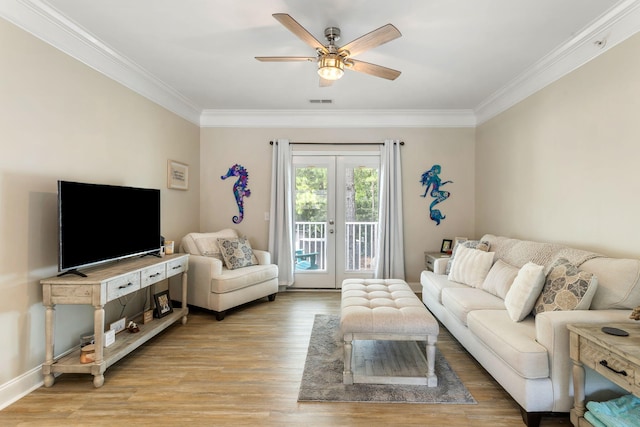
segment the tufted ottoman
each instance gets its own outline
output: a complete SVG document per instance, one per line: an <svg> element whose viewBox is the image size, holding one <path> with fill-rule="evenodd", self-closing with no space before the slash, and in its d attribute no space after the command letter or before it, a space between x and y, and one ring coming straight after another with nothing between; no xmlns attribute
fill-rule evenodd
<svg viewBox="0 0 640 427"><path fill-rule="evenodd" d="M344 365L343 380L344 384L352 384L356 382L370 382L394 384L400 383L423 384L432 387L438 386L434 368L435 360L435 345L439 331L438 323L405 281L397 279L347 279L342 282L341 329L344 338ZM426 375L418 378L412 377L376 377L372 380L364 375L354 375L352 368L353 340L416 341L426 341L426 358L427 370Z"/></svg>

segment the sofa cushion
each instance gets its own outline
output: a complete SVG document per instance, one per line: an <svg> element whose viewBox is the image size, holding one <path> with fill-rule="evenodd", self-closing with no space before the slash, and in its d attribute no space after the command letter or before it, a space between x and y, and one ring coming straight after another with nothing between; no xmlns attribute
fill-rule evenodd
<svg viewBox="0 0 640 427"><path fill-rule="evenodd" d="M443 289L448 288L463 288L468 289L468 286L457 282L448 281L448 276L440 274L436 274L430 271L422 271L420 281L422 285L423 295L427 295L429 299L436 301L440 304L442 304L441 294Z"/></svg>
<svg viewBox="0 0 640 427"><path fill-rule="evenodd" d="M455 259L448 277L451 280L477 288L481 286L490 269L493 262L493 253L465 247L466 246L459 246Z"/></svg>
<svg viewBox="0 0 640 427"><path fill-rule="evenodd" d="M218 242L221 254L226 267L231 270L258 264L257 259L253 253L249 240L245 237L238 237L236 238L219 238Z"/></svg>
<svg viewBox="0 0 640 427"><path fill-rule="evenodd" d="M499 259L498 259L491 268L481 287L484 290L494 295L504 299L518 273L519 269Z"/></svg>
<svg viewBox="0 0 640 427"><path fill-rule="evenodd" d="M546 311L581 310L588 310L597 288L598 281L596 276L591 273L579 270L577 267L564 258L559 258L553 265L546 278L544 287L535 305L534 311L534 315Z"/></svg>
<svg viewBox="0 0 640 427"><path fill-rule="evenodd" d="M190 233L183 237L181 242L180 249L183 252L195 255L212 256L222 260L217 240L219 238L233 238L237 237L236 231L232 229L225 229L217 232L197 233L196 232Z"/></svg>
<svg viewBox="0 0 640 427"><path fill-rule="evenodd" d="M591 259L579 265L580 269L594 274L598 279L598 286L591 305L591 310L616 309L627 309L631 310L640 305L640 260L634 259L617 259L601 257Z"/></svg>
<svg viewBox="0 0 640 427"><path fill-rule="evenodd" d="M260 283L278 277L278 267L274 264L268 264L266 265L255 265L233 270L229 270L223 269L224 274L212 278L211 283L211 292L219 294L230 292Z"/></svg>
<svg viewBox="0 0 640 427"><path fill-rule="evenodd" d="M522 321L533 309L536 301L543 287L545 278L542 266L528 261L519 271L514 281L505 298L504 302L510 317L514 321Z"/></svg>
<svg viewBox="0 0 640 427"><path fill-rule="evenodd" d="M490 245L488 241L480 240L466 240L455 245L452 251L451 256L448 261L446 269L446 274L449 274L451 270L453 261L457 253L457 248L463 247L480 250L486 252L490 250Z"/></svg>
<svg viewBox="0 0 640 427"><path fill-rule="evenodd" d="M548 378L550 374L547 350L536 341L535 321L532 315L520 322L512 322L506 310L477 310L469 313L467 321L469 330L493 352L522 377L527 379Z"/></svg>
<svg viewBox="0 0 640 427"><path fill-rule="evenodd" d="M467 317L469 313L475 310L483 310L487 309L504 310L505 308L503 300L480 289L470 288L447 288L442 290L442 303L449 313L456 317L459 321L466 325L467 323Z"/></svg>

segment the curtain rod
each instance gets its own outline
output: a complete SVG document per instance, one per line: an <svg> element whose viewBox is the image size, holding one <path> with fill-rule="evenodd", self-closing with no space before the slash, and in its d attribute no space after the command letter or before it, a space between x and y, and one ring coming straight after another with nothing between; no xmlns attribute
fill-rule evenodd
<svg viewBox="0 0 640 427"><path fill-rule="evenodd" d="M290 144L303 145L383 145L383 142L366 142L344 143L334 143L314 142L290 142ZM268 144L273 145L278 143L271 140ZM402 146L405 145L404 141L400 141L398 144Z"/></svg>

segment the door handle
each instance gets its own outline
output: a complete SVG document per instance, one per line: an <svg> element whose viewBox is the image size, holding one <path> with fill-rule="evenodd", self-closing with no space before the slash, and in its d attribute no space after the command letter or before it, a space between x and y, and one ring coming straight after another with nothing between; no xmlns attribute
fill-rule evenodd
<svg viewBox="0 0 640 427"><path fill-rule="evenodd" d="M333 228L332 230L331 228L329 231L330 234L333 234L334 232Z"/></svg>
<svg viewBox="0 0 640 427"><path fill-rule="evenodd" d="M329 224L332 225L334 225L334 220L329 220Z"/></svg>

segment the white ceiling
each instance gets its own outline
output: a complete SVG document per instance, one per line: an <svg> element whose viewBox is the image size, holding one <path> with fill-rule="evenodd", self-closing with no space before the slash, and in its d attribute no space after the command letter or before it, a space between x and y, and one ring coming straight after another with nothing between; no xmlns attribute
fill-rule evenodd
<svg viewBox="0 0 640 427"><path fill-rule="evenodd" d="M611 43L613 23L638 9L638 0L332 0L321 1L285 0L36 0L10 0L17 5L3 7L4 16L31 32L161 104L183 103L184 116L214 111L333 110L345 111L398 110L455 112L468 111L477 114L493 102L499 110L499 96L529 85L528 91L537 90L529 81L558 78L570 69L549 70L563 60L572 68L566 57L582 45L581 63L597 55L602 47L597 42ZM265 63L255 60L253 56L314 56L315 52L270 15L281 12L288 13L322 42L324 27L337 26L343 31L339 46L390 22L402 32L402 37L359 55L357 59L400 70L402 74L396 81L390 81L351 71L331 87L319 88L315 63ZM46 23L26 23L24 4L47 18ZM332 99L331 105L310 104L310 99ZM612 38L624 39L639 27ZM544 70L550 76L539 78ZM67 34L55 35L62 28Z"/></svg>

